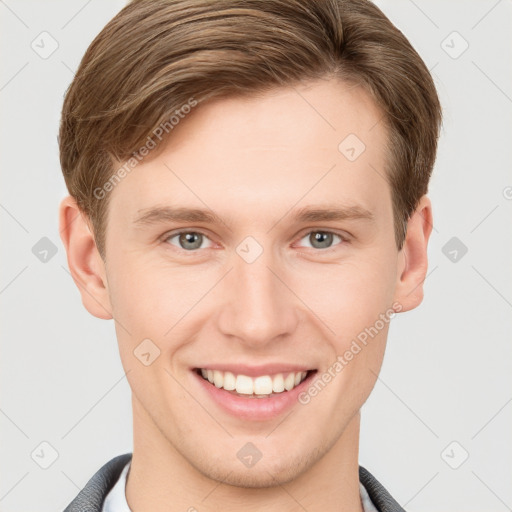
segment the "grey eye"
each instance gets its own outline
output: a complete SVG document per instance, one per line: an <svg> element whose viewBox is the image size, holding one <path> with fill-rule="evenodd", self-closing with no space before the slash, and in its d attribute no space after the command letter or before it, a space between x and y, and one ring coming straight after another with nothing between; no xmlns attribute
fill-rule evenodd
<svg viewBox="0 0 512 512"><path fill-rule="evenodd" d="M190 231L185 231L183 232L177 233L168 237L166 241L184 250L191 251L201 248L205 239L208 239L202 233ZM177 239L179 243L172 242L173 239Z"/></svg>
<svg viewBox="0 0 512 512"><path fill-rule="evenodd" d="M333 244L334 237L337 237L341 242L344 239L339 235L335 233L327 231L310 231L303 239L307 239L311 247L317 249L325 249L330 248Z"/></svg>
<svg viewBox="0 0 512 512"><path fill-rule="evenodd" d="M314 248L323 249L327 248L331 246L333 242L333 238L334 234L329 232L320 231L316 231L309 234L309 240Z"/></svg>
<svg viewBox="0 0 512 512"><path fill-rule="evenodd" d="M202 239L203 235L199 233L191 232L181 233L179 236L179 242L182 248L188 250L197 249L201 247L202 243Z"/></svg>

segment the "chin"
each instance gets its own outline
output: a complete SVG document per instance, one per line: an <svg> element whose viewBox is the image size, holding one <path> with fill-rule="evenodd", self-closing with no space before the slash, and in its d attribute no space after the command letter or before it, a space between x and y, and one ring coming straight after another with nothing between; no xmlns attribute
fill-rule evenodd
<svg viewBox="0 0 512 512"><path fill-rule="evenodd" d="M251 468L247 468L239 461L235 459L229 463L225 459L219 463L212 462L208 467L204 466L204 460L200 461L203 463L202 467L194 465L198 471L206 477L217 482L240 488L267 488L280 486L288 483L294 480L313 466L324 453L318 449L305 455L295 454L283 454L281 458L273 460L264 460L264 457Z"/></svg>

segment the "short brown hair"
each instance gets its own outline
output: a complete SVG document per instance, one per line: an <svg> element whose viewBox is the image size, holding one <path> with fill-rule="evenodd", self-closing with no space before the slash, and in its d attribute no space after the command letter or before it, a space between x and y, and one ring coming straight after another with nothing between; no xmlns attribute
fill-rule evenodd
<svg viewBox="0 0 512 512"><path fill-rule="evenodd" d="M406 38L373 3L368 0L134 0L121 10L104 28L87 49L64 100L59 136L61 165L67 188L91 223L100 255L105 258L105 234L109 195L99 198L97 192L113 176L115 164L132 158L154 135L159 126L169 126L169 119L193 100L199 102L214 98L261 93L282 86L288 86L312 79L336 77L365 87L382 111L389 138L389 159L386 174L392 193L396 245L401 250L405 238L408 219L427 190L435 158L441 120L441 107L432 78L425 64ZM172 135L168 128L161 141Z"/></svg>

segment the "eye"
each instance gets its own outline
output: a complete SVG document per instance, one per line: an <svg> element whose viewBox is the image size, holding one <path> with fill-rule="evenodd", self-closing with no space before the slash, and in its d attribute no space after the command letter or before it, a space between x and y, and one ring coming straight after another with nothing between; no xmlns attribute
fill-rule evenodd
<svg viewBox="0 0 512 512"><path fill-rule="evenodd" d="M210 240L204 233L197 231L179 231L179 232L167 234L161 239L166 243L173 245L179 249L189 252L199 252L196 250L212 247L204 244ZM337 237L340 241L339 246L343 243L348 243L348 238L334 232L322 230L315 230L307 233L300 240L307 239L310 248L321 250L327 250L333 248L333 242Z"/></svg>
<svg viewBox="0 0 512 512"><path fill-rule="evenodd" d="M333 241L334 237L338 238L343 242L348 242L347 238L344 237L336 233L328 231L317 230L315 231L311 231L304 236L301 240L307 239L310 243L312 248L317 249L327 249L331 248Z"/></svg>
<svg viewBox="0 0 512 512"><path fill-rule="evenodd" d="M169 242L172 245L174 245L181 249L188 251L194 251L197 249L206 248L202 246L204 241L209 239L203 233L194 231L182 231L173 234L167 235L163 238L164 242L167 242L173 239L177 238L177 243Z"/></svg>

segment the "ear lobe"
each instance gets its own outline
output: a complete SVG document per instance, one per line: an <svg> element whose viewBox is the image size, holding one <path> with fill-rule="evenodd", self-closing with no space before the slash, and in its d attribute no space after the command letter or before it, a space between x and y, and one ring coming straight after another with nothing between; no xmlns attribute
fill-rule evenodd
<svg viewBox="0 0 512 512"><path fill-rule="evenodd" d="M399 261L395 294L395 300L402 305L401 311L407 311L415 308L423 301L423 283L426 277L428 266L428 258L427 254L428 242L433 227L432 220L432 209L430 200L425 194L420 200L416 209L409 219L407 227L407 233L405 241L399 256Z"/></svg>
<svg viewBox="0 0 512 512"><path fill-rule="evenodd" d="M104 264L100 256L92 233L85 215L79 208L73 196L67 196L61 202L59 208L59 220L60 236L66 251L68 266L72 277L80 292L83 305L93 316L103 319L113 319Z"/></svg>

